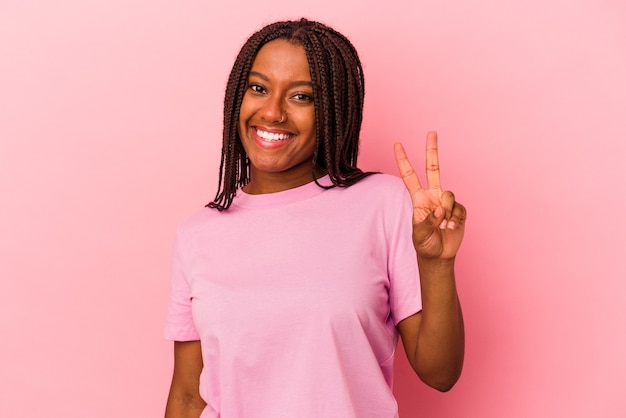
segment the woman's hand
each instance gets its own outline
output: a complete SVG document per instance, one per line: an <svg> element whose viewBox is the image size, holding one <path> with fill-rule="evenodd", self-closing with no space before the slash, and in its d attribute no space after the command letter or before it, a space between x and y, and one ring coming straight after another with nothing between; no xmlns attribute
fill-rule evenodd
<svg viewBox="0 0 626 418"><path fill-rule="evenodd" d="M436 132L428 132L426 146L426 171L427 187L423 188L407 157L403 147L399 142L394 145L395 158L402 178L412 199L413 209L413 242L417 253L421 258L454 259L461 244L463 238L466 216L466 210L460 203L456 202L454 194L449 191L442 191L438 158L437 137Z"/></svg>

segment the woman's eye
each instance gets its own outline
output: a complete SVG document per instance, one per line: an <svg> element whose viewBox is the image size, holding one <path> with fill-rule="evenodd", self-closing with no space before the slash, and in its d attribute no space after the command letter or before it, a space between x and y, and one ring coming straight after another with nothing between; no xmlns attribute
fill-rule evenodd
<svg viewBox="0 0 626 418"><path fill-rule="evenodd" d="M299 93L292 96L295 100L305 102L310 102L312 101L312 97L310 95L302 93Z"/></svg>
<svg viewBox="0 0 626 418"><path fill-rule="evenodd" d="M249 89L256 93L262 93L266 90L260 85L256 84L250 84L249 87Z"/></svg>

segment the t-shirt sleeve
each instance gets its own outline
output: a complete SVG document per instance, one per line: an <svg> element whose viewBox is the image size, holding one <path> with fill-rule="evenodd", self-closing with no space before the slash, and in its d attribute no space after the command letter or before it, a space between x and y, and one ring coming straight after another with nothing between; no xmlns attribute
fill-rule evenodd
<svg viewBox="0 0 626 418"><path fill-rule="evenodd" d="M191 289L189 277L187 271L189 266L186 260L191 256L185 251L183 238L179 229L176 238L174 248L172 263L169 302L165 326L165 339L175 341L192 341L200 339L193 320L191 306Z"/></svg>
<svg viewBox="0 0 626 418"><path fill-rule="evenodd" d="M391 313L395 325L404 319L422 310L420 282L416 253L412 240L412 220L413 210L409 194L402 184L402 189L399 195L399 200L395 199L397 209L389 245L389 296Z"/></svg>

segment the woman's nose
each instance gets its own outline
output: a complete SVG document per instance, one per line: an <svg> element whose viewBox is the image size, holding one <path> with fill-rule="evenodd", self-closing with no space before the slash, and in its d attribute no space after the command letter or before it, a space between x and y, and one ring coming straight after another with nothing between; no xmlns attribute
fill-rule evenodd
<svg viewBox="0 0 626 418"><path fill-rule="evenodd" d="M284 112L281 99L276 97L269 97L265 103L262 109L262 115L264 119L268 122L273 123L278 123L283 121L284 117Z"/></svg>

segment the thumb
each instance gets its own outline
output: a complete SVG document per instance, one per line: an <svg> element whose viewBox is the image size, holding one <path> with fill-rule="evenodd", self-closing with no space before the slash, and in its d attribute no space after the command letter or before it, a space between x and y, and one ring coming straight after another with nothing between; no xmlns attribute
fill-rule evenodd
<svg viewBox="0 0 626 418"><path fill-rule="evenodd" d="M427 217L420 222L413 225L413 236L414 244L420 246L429 246L434 236L433 237L434 230L441 228L442 222L445 222L445 213L442 207L436 207Z"/></svg>
<svg viewBox="0 0 626 418"><path fill-rule="evenodd" d="M427 217L420 221L414 221L414 227L420 226L426 230L430 230L434 227L437 228L441 228L442 222L446 222L444 218L445 218L445 212L442 207L438 206L426 216Z"/></svg>
<svg viewBox="0 0 626 418"><path fill-rule="evenodd" d="M433 226L437 226L442 229L445 229L447 222L445 218L445 212L441 206L439 206L435 208L435 209L429 216L428 218L430 222Z"/></svg>

